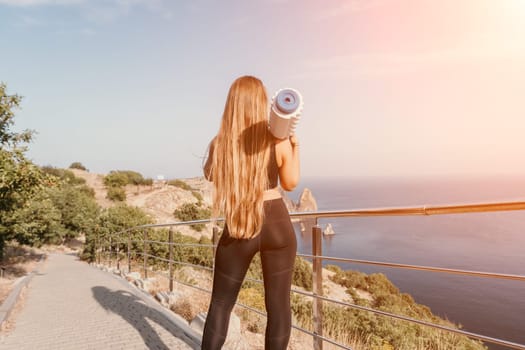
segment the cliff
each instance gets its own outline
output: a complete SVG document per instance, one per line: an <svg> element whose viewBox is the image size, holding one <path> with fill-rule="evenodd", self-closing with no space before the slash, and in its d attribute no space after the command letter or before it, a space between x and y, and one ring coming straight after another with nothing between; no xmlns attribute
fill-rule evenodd
<svg viewBox="0 0 525 350"><path fill-rule="evenodd" d="M289 212L298 212L317 211L318 209L316 200L312 193L310 189L304 188L301 194L297 203L296 203L288 197L288 193L283 190L279 188L281 194Z"/></svg>

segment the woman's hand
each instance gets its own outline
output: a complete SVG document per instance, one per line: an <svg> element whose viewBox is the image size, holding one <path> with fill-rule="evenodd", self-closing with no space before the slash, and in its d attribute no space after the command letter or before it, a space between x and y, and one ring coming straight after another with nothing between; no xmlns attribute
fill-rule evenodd
<svg viewBox="0 0 525 350"><path fill-rule="evenodd" d="M289 138L291 146L292 146L292 148L298 147L299 145L297 138L294 133L293 135L292 133Z"/></svg>

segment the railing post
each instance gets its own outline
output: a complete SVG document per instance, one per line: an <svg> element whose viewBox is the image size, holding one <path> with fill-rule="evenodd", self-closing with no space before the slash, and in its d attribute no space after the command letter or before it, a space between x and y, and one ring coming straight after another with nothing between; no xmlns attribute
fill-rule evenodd
<svg viewBox="0 0 525 350"><path fill-rule="evenodd" d="M100 256L101 250L99 232L98 227L96 227L96 243L95 258L98 264L100 265Z"/></svg>
<svg viewBox="0 0 525 350"><path fill-rule="evenodd" d="M132 272L131 271L131 231L128 231L127 251L128 267L128 273Z"/></svg>
<svg viewBox="0 0 525 350"><path fill-rule="evenodd" d="M218 243L219 239L218 232L218 227L214 226L212 232L212 243L214 247L213 248L213 269L215 266L215 260L216 250Z"/></svg>
<svg viewBox="0 0 525 350"><path fill-rule="evenodd" d="M313 263L313 292L314 296L313 300L313 331L316 336L314 336L313 343L314 350L323 350L323 340L316 335L322 336L323 334L322 328L323 322L322 300L315 297L316 296L323 296L322 273L322 259L318 257L322 255L322 233L316 219L316 225L312 227L312 255L314 256Z"/></svg>
<svg viewBox="0 0 525 350"><path fill-rule="evenodd" d="M147 255L146 257L147 249L147 231L145 228L143 231L143 256L144 260L143 265L143 269L144 279L148 278L147 277Z"/></svg>
<svg viewBox="0 0 525 350"><path fill-rule="evenodd" d="M120 240L117 240L116 247L116 254L117 266L117 270L121 271L120 270L120 259L119 250Z"/></svg>
<svg viewBox="0 0 525 350"><path fill-rule="evenodd" d="M108 261L108 266L111 267L111 261L112 245L112 240L110 235L109 238L109 244Z"/></svg>
<svg viewBox="0 0 525 350"><path fill-rule="evenodd" d="M174 276L173 271L173 229L174 228L170 227L169 232L169 289L171 293L173 290L173 280Z"/></svg>

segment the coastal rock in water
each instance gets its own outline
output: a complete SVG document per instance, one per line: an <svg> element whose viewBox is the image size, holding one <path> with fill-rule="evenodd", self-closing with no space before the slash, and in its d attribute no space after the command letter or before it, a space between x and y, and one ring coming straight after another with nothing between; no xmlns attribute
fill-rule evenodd
<svg viewBox="0 0 525 350"><path fill-rule="evenodd" d="M315 199L310 189L306 188L303 191L300 196L298 203L296 203L288 197L288 193L281 188L279 188L280 193L287 208L289 212L312 211L317 211L317 204Z"/></svg>
<svg viewBox="0 0 525 350"><path fill-rule="evenodd" d="M326 227L323 232L324 235L333 235L335 234L335 230L334 232L332 225L329 223Z"/></svg>
<svg viewBox="0 0 525 350"><path fill-rule="evenodd" d="M299 199L299 201L296 210L300 212L309 211L317 211L318 207L315 199L310 189L306 188L305 188L302 193Z"/></svg>

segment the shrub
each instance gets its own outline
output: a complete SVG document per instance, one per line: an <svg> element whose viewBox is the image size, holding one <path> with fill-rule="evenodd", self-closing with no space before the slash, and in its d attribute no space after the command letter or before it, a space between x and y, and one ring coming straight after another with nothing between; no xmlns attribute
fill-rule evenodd
<svg viewBox="0 0 525 350"><path fill-rule="evenodd" d="M104 177L104 182L105 186L109 188L114 187L122 187L127 185L128 183L128 178L125 173L112 171L109 174Z"/></svg>
<svg viewBox="0 0 525 350"><path fill-rule="evenodd" d="M134 171L126 170L114 170L104 177L104 184L108 187L120 187L125 186L130 184L133 185L152 185L154 181L150 178L146 179L139 173Z"/></svg>
<svg viewBox="0 0 525 350"><path fill-rule="evenodd" d="M296 257L295 262L292 279L292 283L297 286L302 287L309 291L313 290L312 289L312 268L310 264L304 259L300 257Z"/></svg>
<svg viewBox="0 0 525 350"><path fill-rule="evenodd" d="M142 185L151 186L153 183L153 179L151 178L146 178L145 180L144 178L141 184Z"/></svg>
<svg viewBox="0 0 525 350"><path fill-rule="evenodd" d="M93 188L86 185L82 185L77 188L79 192L80 192L84 194L89 197L94 199L95 197L95 191Z"/></svg>
<svg viewBox="0 0 525 350"><path fill-rule="evenodd" d="M44 173L51 175L59 179L68 184L75 185L80 185L85 184L85 180L82 178L76 177L72 171L65 169L56 168L51 166L45 166L41 168Z"/></svg>
<svg viewBox="0 0 525 350"><path fill-rule="evenodd" d="M174 216L182 221L189 221L196 220L207 219L211 217L211 210L208 208L202 208L198 205L193 203L186 203L174 211ZM195 224L190 226L197 231L200 232L204 229L205 225L203 224Z"/></svg>
<svg viewBox="0 0 525 350"><path fill-rule="evenodd" d="M38 246L44 244L61 244L66 231L61 224L61 212L55 207L50 199L41 195L31 201L25 206L15 211L12 218L14 222L14 229L16 233L15 238L19 243Z"/></svg>
<svg viewBox="0 0 525 350"><path fill-rule="evenodd" d="M96 249L98 245L108 244L110 235L129 228L141 225L150 224L154 222L149 215L139 208L126 205L122 203L112 207L102 210L100 214L97 218L95 228L86 233L86 241L81 258L93 262L96 257ZM142 252L143 245L141 241L143 237L143 231L132 231L129 233L131 241L131 250L134 252ZM116 247L114 239L113 241L113 248Z"/></svg>
<svg viewBox="0 0 525 350"><path fill-rule="evenodd" d="M178 300L169 308L173 311L183 317L186 321L191 322L191 321L197 314L197 313L194 309L192 302L187 298L182 298Z"/></svg>
<svg viewBox="0 0 525 350"><path fill-rule="evenodd" d="M71 169L80 169L78 170L88 171L88 170L82 163L78 162L74 162L68 167Z"/></svg>
<svg viewBox="0 0 525 350"><path fill-rule="evenodd" d="M198 200L198 204L199 206L202 205L203 199L203 198L200 192L194 190L193 192L192 190L192 195Z"/></svg>
<svg viewBox="0 0 525 350"><path fill-rule="evenodd" d="M47 189L47 193L53 204L61 213L61 223L66 231L65 238L73 238L82 232L86 232L92 229L95 225L100 209L95 200L93 190L85 185L78 186L74 186L67 184L61 184L63 185Z"/></svg>
<svg viewBox="0 0 525 350"><path fill-rule="evenodd" d="M184 181L177 179L174 180L170 180L168 181L168 185L178 187L184 190L191 191L194 189Z"/></svg>
<svg viewBox="0 0 525 350"><path fill-rule="evenodd" d="M134 171L130 171L129 170L125 171L119 171L119 173L124 174L127 178L127 182L128 184L137 185L141 185L145 184L146 179L139 173Z"/></svg>
<svg viewBox="0 0 525 350"><path fill-rule="evenodd" d="M112 201L117 201L122 202L126 200L126 193L123 187L109 187L106 198Z"/></svg>

